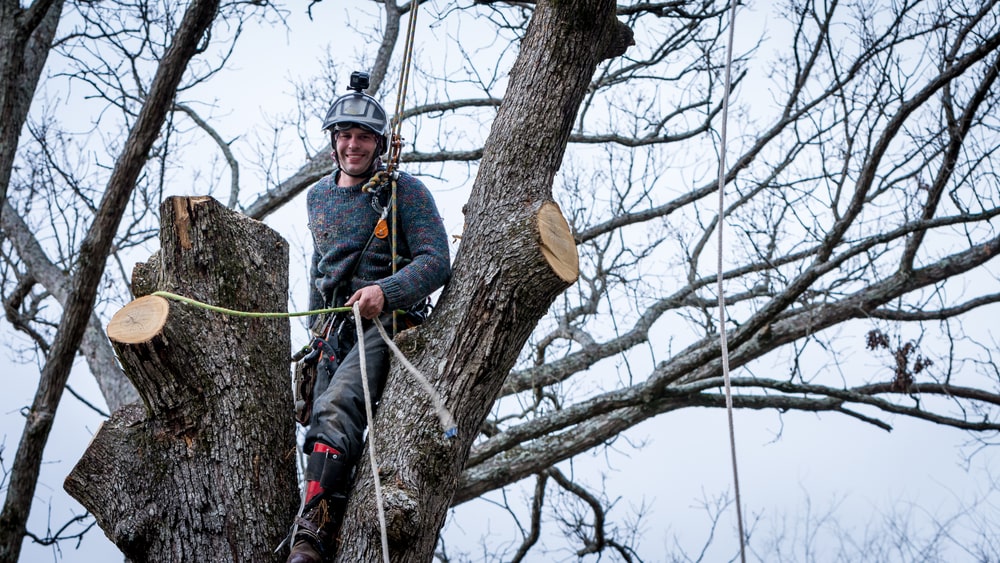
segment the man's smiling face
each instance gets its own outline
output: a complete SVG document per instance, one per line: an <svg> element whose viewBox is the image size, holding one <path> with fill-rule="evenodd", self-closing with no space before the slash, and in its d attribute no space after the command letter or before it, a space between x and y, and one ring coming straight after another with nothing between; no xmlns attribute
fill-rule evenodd
<svg viewBox="0 0 1000 563"><path fill-rule="evenodd" d="M378 145L377 135L360 127L352 127L346 130L338 131L334 135L338 164L342 173L355 178L364 178L376 156Z"/></svg>

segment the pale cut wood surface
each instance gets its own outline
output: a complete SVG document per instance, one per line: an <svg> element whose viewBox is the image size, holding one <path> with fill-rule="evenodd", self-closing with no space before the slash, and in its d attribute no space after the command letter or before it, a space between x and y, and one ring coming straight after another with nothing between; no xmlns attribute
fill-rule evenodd
<svg viewBox="0 0 1000 563"><path fill-rule="evenodd" d="M545 202L538 212L538 228L541 239L541 250L543 255L556 274L561 279L569 283L575 282L579 274L579 259L574 239L568 225L558 205L552 202Z"/></svg>
<svg viewBox="0 0 1000 563"><path fill-rule="evenodd" d="M137 299L127 304L114 315L109 323L107 330L108 337L113 341L125 344L138 344L150 341L155 336L161 332L169 314L169 301L159 296L148 295Z"/></svg>

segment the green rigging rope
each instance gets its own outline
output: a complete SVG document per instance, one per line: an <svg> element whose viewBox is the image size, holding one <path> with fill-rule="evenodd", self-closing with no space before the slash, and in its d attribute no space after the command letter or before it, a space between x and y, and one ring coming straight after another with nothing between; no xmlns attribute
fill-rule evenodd
<svg viewBox="0 0 1000 563"><path fill-rule="evenodd" d="M250 312L231 309L211 305L193 299L169 292L163 291L155 291L152 295L185 303L193 306L211 311L233 316L257 318L284 318L306 316L330 313L335 313L350 312L352 307L339 307L320 309L301 312Z"/></svg>

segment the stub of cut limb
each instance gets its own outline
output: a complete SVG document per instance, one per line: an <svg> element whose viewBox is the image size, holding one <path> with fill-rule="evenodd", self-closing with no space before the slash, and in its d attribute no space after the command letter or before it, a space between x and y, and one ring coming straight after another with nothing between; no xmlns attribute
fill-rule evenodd
<svg viewBox="0 0 1000 563"><path fill-rule="evenodd" d="M579 259L574 238L568 224L556 202L546 202L540 208L537 215L537 226L540 238L540 247L543 255L555 274L566 283L574 283L579 275Z"/></svg>

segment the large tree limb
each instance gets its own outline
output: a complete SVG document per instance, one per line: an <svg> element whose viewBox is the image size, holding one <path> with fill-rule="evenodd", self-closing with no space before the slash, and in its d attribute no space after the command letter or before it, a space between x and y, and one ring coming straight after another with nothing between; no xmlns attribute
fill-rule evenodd
<svg viewBox="0 0 1000 563"><path fill-rule="evenodd" d="M89 370L95 378L110 411L114 411L123 406L138 399L135 389L121 371L112 349L106 337L100 320L95 313L91 313L84 336L80 344L80 352L85 357ZM28 227L13 208L5 204L3 214L0 218L4 233L14 246L20 259L24 262L28 272L60 303L65 305L70 296L70 276L51 261Z"/></svg>
<svg viewBox="0 0 1000 563"><path fill-rule="evenodd" d="M107 332L124 368L142 397L142 404L119 410L103 425L66 481L66 490L88 508L107 535L131 560L167 563L180 560L229 561L278 561L282 555L274 553L298 504L294 433L288 359L290 325L287 319L232 317L146 295L125 306L112 319ZM252 312L283 312L287 306L288 246L279 235L261 223L240 216L210 198L170 198L161 207L161 249L150 262L136 266L136 294L162 289L218 306Z"/></svg>
<svg viewBox="0 0 1000 563"><path fill-rule="evenodd" d="M19 137L24 124L64 6L64 0L36 0L24 9L18 0L2 0L0 4L0 213L4 213L3 206L6 200Z"/></svg>
<svg viewBox="0 0 1000 563"><path fill-rule="evenodd" d="M79 344L85 332L96 297L96 290L119 223L151 147L161 128L183 74L214 18L218 8L218 0L193 0L186 11L170 47L157 69L147 100L127 138L123 151L116 163L97 214L80 247L76 271L55 339L40 377L38 391L33 401L15 457L6 498L0 520L0 560L16 560L20 551L45 445Z"/></svg>
<svg viewBox="0 0 1000 563"><path fill-rule="evenodd" d="M716 350L714 360L697 366L678 361L665 362L656 368L650 378L631 387L610 391L504 430L472 448L460 490L456 495L456 504L498 487L514 482L605 442L624 430L660 414L690 406L725 406L724 396L705 392L721 385L721 362L717 356L718 340L705 340L678 354L678 358L704 355L706 349ZM891 394L906 396L913 393L944 396L980 404L1000 405L1000 394L950 384L919 383L905 389L893 389L891 383L877 383L845 388L752 378L735 378L734 388L762 388L782 391L790 396L735 395L734 406L741 408L840 412L889 429L886 424L846 409L845 403L864 404L889 413L900 414L948 426L979 431L1000 429L1000 420L972 420L935 412L924 406L905 406L876 395ZM1000 236L992 240L912 272L901 272L839 301L799 312L773 322L755 338L731 350L730 362L732 369L742 366L783 345L851 319L867 317L869 313L909 292L935 284L980 266L1000 254ZM675 382L667 387L659 377ZM814 397L790 397L794 394L808 394Z"/></svg>

